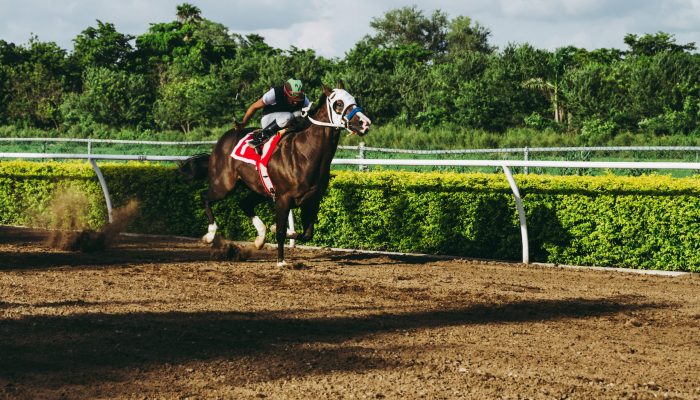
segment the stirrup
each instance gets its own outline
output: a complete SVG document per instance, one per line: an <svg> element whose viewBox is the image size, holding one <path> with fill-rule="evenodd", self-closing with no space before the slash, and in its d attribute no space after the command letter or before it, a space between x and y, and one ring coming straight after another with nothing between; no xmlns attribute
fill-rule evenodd
<svg viewBox="0 0 700 400"><path fill-rule="evenodd" d="M251 139L251 140L247 142L247 144L250 148L254 149L258 149L264 142L260 141L256 143L255 139Z"/></svg>
<svg viewBox="0 0 700 400"><path fill-rule="evenodd" d="M250 148L256 149L258 148L265 143L266 139L263 134L262 132L258 132L253 135L253 137L247 143Z"/></svg>

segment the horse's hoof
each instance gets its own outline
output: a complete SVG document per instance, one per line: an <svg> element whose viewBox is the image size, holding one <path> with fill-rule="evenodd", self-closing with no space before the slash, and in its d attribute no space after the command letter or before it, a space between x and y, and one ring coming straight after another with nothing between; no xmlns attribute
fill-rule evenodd
<svg viewBox="0 0 700 400"><path fill-rule="evenodd" d="M213 242L215 238L218 227L216 223L215 223L208 225L208 233L204 235L202 239L205 243L209 244Z"/></svg>
<svg viewBox="0 0 700 400"><path fill-rule="evenodd" d="M287 267L288 263L287 265L286 261L282 260L283 261L278 261L276 265L278 266L276 267Z"/></svg>
<svg viewBox="0 0 700 400"><path fill-rule="evenodd" d="M295 239L297 234L295 231L288 229L286 232L286 238L289 239ZM276 225L271 225L270 228L271 233L276 234L277 230L277 229Z"/></svg>
<svg viewBox="0 0 700 400"><path fill-rule="evenodd" d="M205 234L202 238L202 241L206 244L210 244L214 241L216 234L215 232L211 232L213 233L209 233Z"/></svg>
<svg viewBox="0 0 700 400"><path fill-rule="evenodd" d="M257 250L258 250L262 249L265 243L265 237L263 236L259 236L255 238L254 245Z"/></svg>

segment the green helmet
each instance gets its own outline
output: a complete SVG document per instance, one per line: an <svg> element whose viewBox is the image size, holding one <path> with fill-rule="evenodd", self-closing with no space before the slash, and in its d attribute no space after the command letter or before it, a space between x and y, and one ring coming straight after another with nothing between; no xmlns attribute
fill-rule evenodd
<svg viewBox="0 0 700 400"><path fill-rule="evenodd" d="M292 78L287 81L284 86L284 90L286 95L291 98L298 99L303 98L304 96L303 86L301 81Z"/></svg>

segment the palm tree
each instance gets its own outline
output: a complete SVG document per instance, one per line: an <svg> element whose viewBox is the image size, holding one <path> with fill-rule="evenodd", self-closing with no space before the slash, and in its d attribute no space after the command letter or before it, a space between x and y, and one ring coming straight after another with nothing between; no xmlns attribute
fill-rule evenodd
<svg viewBox="0 0 700 400"><path fill-rule="evenodd" d="M192 23L190 22L201 20L201 11L198 7L188 3L184 3L177 6L176 9L176 15L178 20L182 23Z"/></svg>
<svg viewBox="0 0 700 400"><path fill-rule="evenodd" d="M538 90L542 92L546 95L553 107L554 115L554 120L559 123L563 122L564 112L564 108L560 96L560 90L558 82L554 81L554 82L545 80L541 78L531 78L523 83L524 88Z"/></svg>
<svg viewBox="0 0 700 400"><path fill-rule="evenodd" d="M549 54L549 60L550 70L547 78L538 77L529 79L522 83L523 87L540 91L547 97L552 106L554 114L554 120L558 123L563 123L568 114L563 96L561 94L561 86L567 67L573 63L573 55L579 50L572 46L560 48Z"/></svg>

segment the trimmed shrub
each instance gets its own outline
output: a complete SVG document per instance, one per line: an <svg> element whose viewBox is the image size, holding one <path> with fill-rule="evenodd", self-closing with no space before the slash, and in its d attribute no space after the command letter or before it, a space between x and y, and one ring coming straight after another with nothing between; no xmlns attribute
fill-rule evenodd
<svg viewBox="0 0 700 400"><path fill-rule="evenodd" d="M700 271L700 178L674 178L658 175L635 177L571 177L516 175L526 209L531 260L552 263L654 269ZM324 246L441 254L518 261L521 256L521 239L517 212L507 180L500 174L421 173L407 172L339 172L334 172L329 189L322 203L313 244ZM109 164L101 165L115 208L134 198L140 200L140 215L128 230L136 232L198 236L205 233L207 223L198 194L207 186L202 182L186 182L173 166L139 163ZM53 192L67 186L80 188L89 198L89 223L96 228L107 218L101 190L90 166L85 163L0 162L0 223L32 225L32 214L44 212ZM213 207L222 233L230 239L249 240L255 237L255 229L236 204L246 192L242 187ZM273 222L272 204L263 204L256 211L268 224Z"/></svg>

